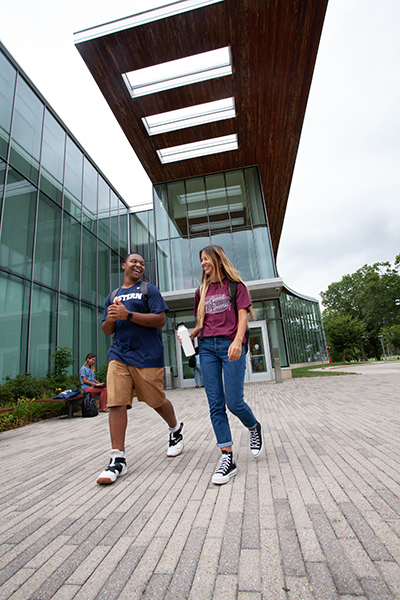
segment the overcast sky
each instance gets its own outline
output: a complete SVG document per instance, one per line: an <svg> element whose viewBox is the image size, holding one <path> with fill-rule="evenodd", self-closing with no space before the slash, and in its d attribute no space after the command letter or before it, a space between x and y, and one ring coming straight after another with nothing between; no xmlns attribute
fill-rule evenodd
<svg viewBox="0 0 400 600"><path fill-rule="evenodd" d="M300 293L317 298L334 281L366 264L382 261L393 261L400 247L400 0L330 0L321 39L277 260L279 273L289 287ZM71 0L67 3L57 3L52 0L16 0L1 7L0 39L60 117L126 201L133 205L151 201L151 184L74 45L73 32L132 14L165 3L155 0L137 1Z"/></svg>

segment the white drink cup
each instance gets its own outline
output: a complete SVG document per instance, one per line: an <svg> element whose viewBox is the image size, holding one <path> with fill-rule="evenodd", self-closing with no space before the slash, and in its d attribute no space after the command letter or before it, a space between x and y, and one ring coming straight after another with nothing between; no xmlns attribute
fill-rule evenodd
<svg viewBox="0 0 400 600"><path fill-rule="evenodd" d="M187 357L191 356L195 354L195 350L187 328L184 323L178 323L176 329L177 329L177 333L180 338L185 356Z"/></svg>

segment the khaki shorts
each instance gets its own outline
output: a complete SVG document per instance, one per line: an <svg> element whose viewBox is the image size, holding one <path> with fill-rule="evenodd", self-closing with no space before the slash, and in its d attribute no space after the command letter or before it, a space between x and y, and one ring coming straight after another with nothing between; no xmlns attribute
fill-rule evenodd
<svg viewBox="0 0 400 600"><path fill-rule="evenodd" d="M151 408L160 408L167 400L164 390L164 371L163 367L148 368L142 368L126 365L116 360L109 361L107 376L107 407L124 406L131 408L135 389L138 401L147 403Z"/></svg>

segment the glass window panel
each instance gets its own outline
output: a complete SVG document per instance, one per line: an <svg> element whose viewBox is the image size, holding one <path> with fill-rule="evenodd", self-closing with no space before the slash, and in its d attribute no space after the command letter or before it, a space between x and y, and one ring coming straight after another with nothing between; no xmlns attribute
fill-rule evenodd
<svg viewBox="0 0 400 600"><path fill-rule="evenodd" d="M98 212L98 237L108 245L110 245L110 188L101 176L99 178Z"/></svg>
<svg viewBox="0 0 400 600"><path fill-rule="evenodd" d="M82 303L81 306L80 333L80 356L79 363L82 365L88 353L92 353L96 354L96 339L98 323L97 324L98 313L97 309Z"/></svg>
<svg viewBox="0 0 400 600"><path fill-rule="evenodd" d="M83 197L82 217L83 223L89 230L96 234L97 233L96 228L97 223L96 219L97 215L97 172L89 161L84 157L84 174Z"/></svg>
<svg viewBox="0 0 400 600"><path fill-rule="evenodd" d="M58 345L68 347L72 349L73 356L78 360L79 342L79 305L78 301L60 294L59 309L59 326ZM79 365L76 363L68 369L68 373L71 374L79 370Z"/></svg>
<svg viewBox="0 0 400 600"><path fill-rule="evenodd" d="M254 311L256 318L257 321L264 320L264 312L263 308L262 303L261 301L257 302L252 302L252 307Z"/></svg>
<svg viewBox="0 0 400 600"><path fill-rule="evenodd" d="M113 252L119 253L119 221L118 217L119 207L119 200L115 193L111 191L111 215L110 219L111 235L111 248L115 251Z"/></svg>
<svg viewBox="0 0 400 600"><path fill-rule="evenodd" d="M164 349L164 362L165 366L172 367L174 377L177 377L176 353L175 346L175 333L169 333L162 331L162 338Z"/></svg>
<svg viewBox="0 0 400 600"><path fill-rule="evenodd" d="M270 320L272 321L267 321L267 325L270 347L272 363L274 368L274 361L272 351L274 347L278 348L280 361L282 367L287 367L289 366L284 337L282 320Z"/></svg>
<svg viewBox="0 0 400 600"><path fill-rule="evenodd" d="M85 228L82 231L82 252L81 275L81 298L93 304L96 304L96 238L89 232Z"/></svg>
<svg viewBox="0 0 400 600"><path fill-rule="evenodd" d="M255 247L260 275L260 279L276 278L274 262L268 229L265 227L259 227L253 230Z"/></svg>
<svg viewBox="0 0 400 600"><path fill-rule="evenodd" d="M29 355L28 370L34 377L43 377L50 369L50 355L55 351L56 345L57 313L57 293L36 285L34 285L32 295L31 325L30 330Z"/></svg>
<svg viewBox="0 0 400 600"><path fill-rule="evenodd" d="M190 236L201 235L209 235L209 229L206 196L204 179L202 178L194 178L186 180L186 192L187 214Z"/></svg>
<svg viewBox="0 0 400 600"><path fill-rule="evenodd" d="M171 240L172 267L173 279L173 289L176 290L189 289L193 287L191 268L190 253L189 241L186 239L176 238Z"/></svg>
<svg viewBox="0 0 400 600"><path fill-rule="evenodd" d="M253 238L251 229L246 231L237 231L233 233L234 247L235 245L236 263L237 269L241 275L242 279L246 281L259 280L257 267L255 259Z"/></svg>
<svg viewBox="0 0 400 600"><path fill-rule="evenodd" d="M65 132L48 110L46 110L45 115L44 132L41 165L41 169L40 186L43 191L54 200L61 205L62 201L62 193L65 147Z"/></svg>
<svg viewBox="0 0 400 600"><path fill-rule="evenodd" d="M227 193L229 201L230 216L232 221L232 227L234 231L236 228L250 225L250 221L248 205L245 185L243 171L238 171L226 172L226 179Z"/></svg>
<svg viewBox="0 0 400 600"><path fill-rule="evenodd" d="M148 227L150 235L151 236L154 238L155 234L155 225L154 220L155 216L154 214L154 210L150 210L148 211Z"/></svg>
<svg viewBox="0 0 400 600"><path fill-rule="evenodd" d="M73 296L79 299L79 285L80 263L80 244L81 224L64 212L63 217L62 236L61 259L61 269L60 290Z"/></svg>
<svg viewBox="0 0 400 600"><path fill-rule="evenodd" d="M8 146L13 100L14 96L16 72L15 68L10 63L4 55L0 51L0 155L6 158Z"/></svg>
<svg viewBox="0 0 400 600"><path fill-rule="evenodd" d="M167 240L165 241L159 241L157 244L157 260L158 282L158 286L161 292L172 291L171 273L170 256L169 241Z"/></svg>
<svg viewBox="0 0 400 600"><path fill-rule="evenodd" d="M106 296L110 293L110 248L100 241L98 243L98 302L99 306L104 305Z"/></svg>
<svg viewBox="0 0 400 600"><path fill-rule="evenodd" d="M103 308L102 310L98 310L97 315L98 345L96 367L97 372L104 364L104 363L108 363L108 353L107 353L110 343L110 336L106 336L103 332L101 328L101 324L103 313Z"/></svg>
<svg viewBox="0 0 400 600"><path fill-rule="evenodd" d="M206 246L210 244L210 239L207 235L207 237L203 237L191 238L190 241L192 259L193 273L193 287L198 287L201 283L202 273L203 273L200 262L200 251Z"/></svg>
<svg viewBox="0 0 400 600"><path fill-rule="evenodd" d="M156 240L168 239L169 235L168 230L168 224L169 222L167 206L167 196L166 185L162 184L153 187L153 196L155 216L156 236Z"/></svg>
<svg viewBox="0 0 400 600"><path fill-rule="evenodd" d="M10 163L31 181L37 184L38 180L39 164L44 110L44 106L40 100L23 79L19 76L17 84L17 90L14 115L10 157Z"/></svg>
<svg viewBox="0 0 400 600"><path fill-rule="evenodd" d="M9 169L8 173L0 240L0 264L5 265L11 270L26 277L31 277L32 264L33 244L37 190L16 171Z"/></svg>
<svg viewBox="0 0 400 600"><path fill-rule="evenodd" d="M27 341L30 295L30 287L29 283L0 272L0 329L1 333L0 356L0 381L7 376L13 377L27 370L26 360L27 352Z"/></svg>
<svg viewBox="0 0 400 600"><path fill-rule="evenodd" d="M0 159L0 216L1 214L1 210L3 198L4 189L4 185L6 173L6 163Z"/></svg>
<svg viewBox="0 0 400 600"><path fill-rule="evenodd" d="M269 300L264 302L265 310L265 315L266 319L274 319L279 318L281 317L279 301L278 299L274 300Z"/></svg>
<svg viewBox="0 0 400 600"><path fill-rule="evenodd" d="M178 182L169 183L167 186L168 194L168 209L170 220L170 237L187 237L188 233L188 228L186 216L186 208L184 182L179 180Z"/></svg>
<svg viewBox="0 0 400 600"><path fill-rule="evenodd" d="M125 207L121 207L124 213L121 216L121 210L120 208L119 225L119 253L121 257L125 257L128 252L128 239L127 210Z"/></svg>
<svg viewBox="0 0 400 600"><path fill-rule="evenodd" d="M61 208L41 193L39 201L38 212L36 241L33 277L35 280L54 288L58 288L59 262L61 226Z"/></svg>
<svg viewBox="0 0 400 600"><path fill-rule="evenodd" d="M225 187L225 180L223 174L218 174L205 177L207 196L209 216L211 235L216 234L223 231L230 232L231 228L230 216L228 209L227 191Z"/></svg>
<svg viewBox="0 0 400 600"><path fill-rule="evenodd" d="M236 262L233 247L232 233L220 233L220 234L212 236L211 243L214 245L218 245L223 248L224 251L228 258L231 262L237 269Z"/></svg>
<svg viewBox="0 0 400 600"><path fill-rule="evenodd" d="M81 206L82 184L83 158L83 154L72 140L67 135L66 163L65 168L65 180L64 203L64 208L73 216L79 220L81 219Z"/></svg>
<svg viewBox="0 0 400 600"><path fill-rule="evenodd" d="M121 286L123 282L122 269L122 263L121 259L118 255L111 251L111 288L109 291L115 290L114 289Z"/></svg>
<svg viewBox="0 0 400 600"><path fill-rule="evenodd" d="M245 169L245 176L247 193L249 198L250 207L253 226L266 224L266 215L264 202L263 198L257 169L255 166L251 168Z"/></svg>
<svg viewBox="0 0 400 600"><path fill-rule="evenodd" d="M141 213L137 214L130 214L130 223L131 231L130 235L131 243L130 252L140 254L144 259L146 263L150 258L148 238L148 233L147 229L142 221L139 216Z"/></svg>

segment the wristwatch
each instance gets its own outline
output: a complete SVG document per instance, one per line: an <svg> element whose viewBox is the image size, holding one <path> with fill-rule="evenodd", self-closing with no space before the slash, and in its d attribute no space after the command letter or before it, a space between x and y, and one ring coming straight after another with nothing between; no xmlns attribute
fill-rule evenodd
<svg viewBox="0 0 400 600"><path fill-rule="evenodd" d="M132 318L133 314L132 312L128 312L127 319L128 320L130 321Z"/></svg>

